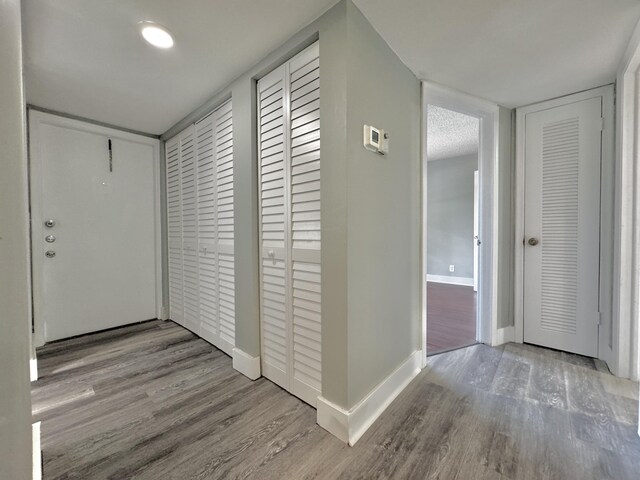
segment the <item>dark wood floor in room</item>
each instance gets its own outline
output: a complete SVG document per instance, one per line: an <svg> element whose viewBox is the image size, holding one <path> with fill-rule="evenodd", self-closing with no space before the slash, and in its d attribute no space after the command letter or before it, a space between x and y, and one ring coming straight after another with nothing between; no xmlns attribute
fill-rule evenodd
<svg viewBox="0 0 640 480"><path fill-rule="evenodd" d="M476 343L476 319L477 295L472 287L432 282L428 282L427 287L427 351L428 355L447 351Z"/></svg>
<svg viewBox="0 0 640 480"><path fill-rule="evenodd" d="M415 479L580 479L638 479L640 470L640 440L637 435L638 384L598 371L590 359L525 345L508 344L497 349L478 345L431 357L427 366L353 448L349 448L315 424L316 411L263 378L253 382L232 369L231 358L172 322L150 322L53 344L39 350L40 379L33 385L34 421L41 420L45 479L211 479L215 478L294 479L367 479L382 478Z"/></svg>

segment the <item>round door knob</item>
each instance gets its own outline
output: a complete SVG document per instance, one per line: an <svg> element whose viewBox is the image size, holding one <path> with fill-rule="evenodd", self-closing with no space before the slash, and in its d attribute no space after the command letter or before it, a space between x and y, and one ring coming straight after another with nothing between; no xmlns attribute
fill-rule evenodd
<svg viewBox="0 0 640 480"><path fill-rule="evenodd" d="M537 238L531 237L530 239L529 237L528 244L531 246L536 246L539 242Z"/></svg>
<svg viewBox="0 0 640 480"><path fill-rule="evenodd" d="M44 223L44 224L47 228L51 228L55 226L55 221L52 219L47 219Z"/></svg>
<svg viewBox="0 0 640 480"><path fill-rule="evenodd" d="M55 251L49 250L45 252L45 256L48 258L52 258L56 256L56 255Z"/></svg>
<svg viewBox="0 0 640 480"><path fill-rule="evenodd" d="M269 250L268 252L268 256L272 258L276 257L275 256L275 252L273 250Z"/></svg>
<svg viewBox="0 0 640 480"><path fill-rule="evenodd" d="M55 242L56 238L54 235L49 235L45 237L45 241L48 243L52 243Z"/></svg>

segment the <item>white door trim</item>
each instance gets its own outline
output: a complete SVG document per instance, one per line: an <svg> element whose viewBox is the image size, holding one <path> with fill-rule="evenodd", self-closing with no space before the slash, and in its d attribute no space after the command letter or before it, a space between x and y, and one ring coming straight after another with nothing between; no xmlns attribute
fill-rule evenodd
<svg viewBox="0 0 640 480"><path fill-rule="evenodd" d="M431 82L422 81L422 199L421 206L422 212L421 257L422 284L421 293L421 318L423 362L426 366L427 316L427 143L427 105L433 105L463 113L480 119L480 140L479 157L480 185L485 187L481 194L481 210L480 235L482 242L480 248L478 306L477 341L495 346L499 340L497 317L498 228L499 208L498 196L499 188L498 182L499 162L498 150L499 120L499 106L493 103Z"/></svg>
<svg viewBox="0 0 640 480"><path fill-rule="evenodd" d="M30 109L28 113L29 129L30 193L31 219L42 219L42 157L39 150L40 142L40 125L46 124L64 127L97 134L106 134L113 138L125 140L151 146L153 150L154 162L155 248L156 268L155 282L156 300L156 314L158 318L162 317L163 296L162 291L161 233L160 180L159 139L135 134L99 125ZM39 255L39 259L43 258L43 242L33 240L42 238L43 230L41 223L31 221L32 288L33 302L34 334L34 346L41 346L45 343L43 317L43 281L42 262L33 260L35 255Z"/></svg>
<svg viewBox="0 0 640 480"><path fill-rule="evenodd" d="M514 238L515 250L514 301L514 313L515 341L519 343L523 343L524 329L524 249L525 227L524 222L525 204L525 176L524 167L525 145L524 134L525 130L524 119L526 114L548 109L597 97L603 97L603 115L605 119L602 144L601 208L607 205L613 194L613 155L613 89L612 84L590 90L522 107L516 109L516 150L515 173L515 234ZM606 276L604 272L613 270L612 260L606 253L612 250L605 247L609 244L604 237L608 233L601 223L600 241L602 254L600 264L600 307L604 322L610 322L611 317L610 290L611 285L609 280L609 294L607 293ZM599 358L607 359L607 353L604 348L599 348ZM603 212L601 222L612 217ZM603 341L598 343L602 347Z"/></svg>
<svg viewBox="0 0 640 480"><path fill-rule="evenodd" d="M613 296L613 337L615 354L612 362L609 366L613 373L619 376L636 380L640 379L640 328L638 316L640 315L640 271L639 267L640 257L640 195L637 190L640 186L640 138L637 132L640 126L640 21L636 27L617 72L616 146L615 249Z"/></svg>

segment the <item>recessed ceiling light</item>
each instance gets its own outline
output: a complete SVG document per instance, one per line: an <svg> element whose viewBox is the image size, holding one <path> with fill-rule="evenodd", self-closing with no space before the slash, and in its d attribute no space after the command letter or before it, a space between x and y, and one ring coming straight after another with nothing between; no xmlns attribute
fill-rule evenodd
<svg viewBox="0 0 640 480"><path fill-rule="evenodd" d="M148 21L141 21L139 25L143 38L152 45L159 48L166 49L170 48L175 44L172 36L165 27L156 23Z"/></svg>

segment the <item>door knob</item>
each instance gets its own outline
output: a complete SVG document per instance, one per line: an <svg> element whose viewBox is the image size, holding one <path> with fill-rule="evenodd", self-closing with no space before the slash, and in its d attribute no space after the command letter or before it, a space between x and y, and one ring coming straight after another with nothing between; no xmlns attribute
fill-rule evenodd
<svg viewBox="0 0 640 480"><path fill-rule="evenodd" d="M54 235L49 235L45 237L45 241L48 243L52 243L55 242L56 238Z"/></svg>
<svg viewBox="0 0 640 480"><path fill-rule="evenodd" d="M45 256L48 258L54 258L56 255L55 251L49 250L45 252Z"/></svg>
<svg viewBox="0 0 640 480"><path fill-rule="evenodd" d="M530 239L529 237L528 244L531 246L536 246L539 242L537 238L531 237Z"/></svg>
<svg viewBox="0 0 640 480"><path fill-rule="evenodd" d="M54 227L55 225L55 221L52 219L46 219L44 223L45 227L50 228Z"/></svg>
<svg viewBox="0 0 640 480"><path fill-rule="evenodd" d="M475 242L476 240L476 245L479 246L480 246L482 242L481 241L478 236L474 236Z"/></svg>

